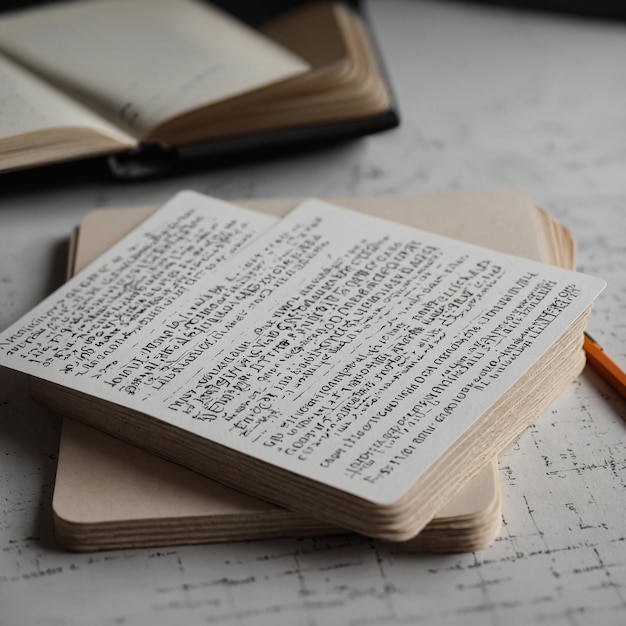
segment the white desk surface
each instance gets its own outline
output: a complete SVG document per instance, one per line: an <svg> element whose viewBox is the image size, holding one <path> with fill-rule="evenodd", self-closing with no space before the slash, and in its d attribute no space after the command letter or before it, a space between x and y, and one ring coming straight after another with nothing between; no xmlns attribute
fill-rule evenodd
<svg viewBox="0 0 626 626"><path fill-rule="evenodd" d="M29 399L25 377L0 370L0 625L7 626L117 624L291 624L324 625L467 624L568 626L626 624L626 404L589 368L500 458L504 527L494 546L475 554L449 556L402 555L355 536L78 554L65 553L53 540L50 504L61 420ZM622 366L626 368L626 24L517 12L454 2L381 0L370 2L370 13L398 97L403 119L398 129L315 153L134 184L89 180L26 188L0 184L0 328L4 328L62 281L63 245L71 228L93 207L162 202L180 188L191 188L221 197L367 195L518 187L571 228L578 241L578 269L604 277L609 283L592 316L589 329Z"/></svg>

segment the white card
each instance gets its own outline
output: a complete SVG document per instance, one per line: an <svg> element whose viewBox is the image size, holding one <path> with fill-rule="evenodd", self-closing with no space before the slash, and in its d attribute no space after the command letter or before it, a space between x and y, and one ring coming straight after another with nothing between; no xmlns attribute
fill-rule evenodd
<svg viewBox="0 0 626 626"><path fill-rule="evenodd" d="M209 200L211 207L219 206L212 236L199 236L201 209L196 196L181 196L154 217L0 336L0 363L140 411L221 444L379 504L392 503L570 327L603 288L603 281L573 272L496 252L313 200L301 204L286 217L242 248L256 233L271 226L273 220L262 215L252 228L251 212ZM223 245L235 229L241 242L236 245ZM171 270L174 287L173 294L163 288ZM241 250L218 265L216 260L237 248ZM183 209L192 198L198 207L190 213ZM200 240L206 252L197 253Z"/></svg>

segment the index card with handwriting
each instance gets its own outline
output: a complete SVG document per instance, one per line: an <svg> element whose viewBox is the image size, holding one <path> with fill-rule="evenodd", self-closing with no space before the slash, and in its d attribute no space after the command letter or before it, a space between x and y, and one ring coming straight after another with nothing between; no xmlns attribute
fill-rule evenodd
<svg viewBox="0 0 626 626"><path fill-rule="evenodd" d="M166 442L151 445L153 450L187 464L181 449L187 432L194 451L200 440L213 443L208 468L191 460L193 468L254 492L253 470L270 472L258 492L298 508L298 490L303 479L311 493L347 493L351 511L357 500L394 508L437 461L454 454L461 437L526 377L546 354L574 328L602 287L601 281L562 269L503 254L316 201L306 201L280 221L188 192L179 196L0 336L0 363L106 403L149 416L152 423L173 426L172 437L180 436L169 455ZM141 446L130 417L113 431ZM233 475L215 476L221 449ZM90 416L86 420L108 430L106 419Z"/></svg>

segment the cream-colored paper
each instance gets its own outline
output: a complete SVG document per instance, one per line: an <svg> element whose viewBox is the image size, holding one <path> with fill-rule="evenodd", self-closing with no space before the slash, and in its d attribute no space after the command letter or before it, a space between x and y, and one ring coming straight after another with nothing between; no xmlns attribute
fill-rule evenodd
<svg viewBox="0 0 626 626"><path fill-rule="evenodd" d="M294 76L307 70L309 66L289 52L218 10L191 0L97 0L89 2L69 2L26 12L0 20L0 49L36 74L43 76L54 85L83 101L90 107L138 138L158 123L183 112L241 94Z"/></svg>
<svg viewBox="0 0 626 626"><path fill-rule="evenodd" d="M52 161L62 157L69 151L77 157L107 153L134 146L137 142L134 138L63 93L53 89L43 80L16 64L0 53L0 139L2 143L0 158L0 167L8 170L23 163L23 151L35 148L40 159Z"/></svg>
<svg viewBox="0 0 626 626"><path fill-rule="evenodd" d="M53 503L57 538L67 549L91 550L218 541L337 532L333 527L242 494L200 475L140 450L73 420L64 420ZM505 250L514 243L518 254L551 260L554 253L545 254L554 247L552 238L543 239L549 231L542 228L543 220L553 221L533 206L522 193L499 192L398 198L391 203L396 209L391 218L443 233L464 231L468 239ZM491 463L460 492L415 539L397 546L402 549L452 552L478 549L490 543L496 535L500 524L499 489L495 463ZM154 207L124 209L99 209L88 214L81 224L77 247L71 256L71 265L77 272L151 213ZM280 216L298 202L292 199L238 201L237 203ZM379 214L386 203L384 198L343 198L336 203ZM564 240L570 241L568 232L555 223ZM494 223L504 236L495 238L491 227Z"/></svg>
<svg viewBox="0 0 626 626"><path fill-rule="evenodd" d="M64 128L71 127L95 129L103 135L109 135L118 142L125 142L129 145L134 144L134 139L130 138L114 125L110 124L61 92L51 89L47 83L13 62L0 53L0 85L2 96L0 100L0 137L10 137L53 128Z"/></svg>
<svg viewBox="0 0 626 626"><path fill-rule="evenodd" d="M234 490L208 478L150 454L73 420L65 419L63 425L53 502L55 533L58 541L69 550L88 551L132 547L247 540L304 535L336 534L346 532L327 523L289 511ZM446 552L470 551L484 547L493 541L500 527L500 501L496 461L487 466L454 498L438 514L415 539L398 545L398 549Z"/></svg>

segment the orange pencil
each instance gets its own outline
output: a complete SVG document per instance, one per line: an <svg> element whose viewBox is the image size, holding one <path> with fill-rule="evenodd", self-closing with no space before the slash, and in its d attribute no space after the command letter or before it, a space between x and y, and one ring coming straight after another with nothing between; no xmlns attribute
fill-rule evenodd
<svg viewBox="0 0 626 626"><path fill-rule="evenodd" d="M583 346L587 357L587 361L598 373L603 378L607 381L622 398L626 399L626 373L606 354L598 343L585 333Z"/></svg>

